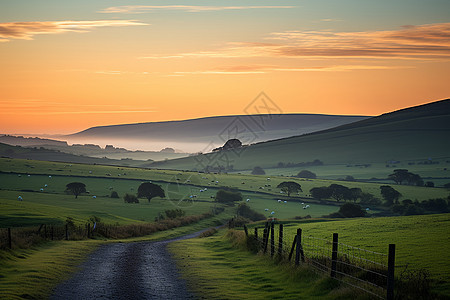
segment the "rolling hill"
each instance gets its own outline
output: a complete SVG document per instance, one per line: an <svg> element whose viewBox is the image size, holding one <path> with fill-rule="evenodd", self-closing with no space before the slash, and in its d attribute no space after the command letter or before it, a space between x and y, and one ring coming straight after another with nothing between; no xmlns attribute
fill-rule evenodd
<svg viewBox="0 0 450 300"><path fill-rule="evenodd" d="M154 163L153 167L175 169L198 170L204 170L206 166L222 166L230 170L250 170L254 167L273 168L280 162L289 163L311 162L318 159L327 164L362 164L381 163L391 161L422 160L430 160L438 158L450 158L450 99L447 99L396 111L371 118L310 134L263 142L236 150L228 150L186 158Z"/></svg>
<svg viewBox="0 0 450 300"><path fill-rule="evenodd" d="M214 147L221 146L227 140L234 137L238 133L241 140L247 144L314 132L362 120L369 118L365 116L346 116L311 114L275 114L271 115L243 115L210 117L178 121L158 122L118 125L94 127L75 134L64 136L64 139L73 142L77 141L113 144L120 147L131 148L143 150L154 150L166 147L179 148L188 152L210 151Z"/></svg>

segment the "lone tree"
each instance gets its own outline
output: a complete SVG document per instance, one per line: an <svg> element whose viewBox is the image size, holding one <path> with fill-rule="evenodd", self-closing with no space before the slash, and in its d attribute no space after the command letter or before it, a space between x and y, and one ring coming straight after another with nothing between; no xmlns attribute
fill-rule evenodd
<svg viewBox="0 0 450 300"><path fill-rule="evenodd" d="M165 197L165 193L163 189L159 185L151 183L152 182L145 182L140 185L138 189L138 193L137 197L139 198L143 197L148 199L149 203L151 199L155 197L159 197L163 198Z"/></svg>
<svg viewBox="0 0 450 300"><path fill-rule="evenodd" d="M86 192L86 188L85 184L78 182L73 182L66 185L66 192L69 192L76 196L74 197L77 198L81 193L85 193Z"/></svg>
<svg viewBox="0 0 450 300"><path fill-rule="evenodd" d="M381 194L384 199L385 199L386 203L386 205L390 206L394 204L395 203L393 202L398 203L398 199L402 196L401 193L396 190L390 186L380 186Z"/></svg>
<svg viewBox="0 0 450 300"><path fill-rule="evenodd" d="M301 185L295 182L291 181L286 181L281 183L276 187L279 188L284 192L287 193L288 197L290 197L290 194L294 192L302 191Z"/></svg>
<svg viewBox="0 0 450 300"><path fill-rule="evenodd" d="M299 172L296 177L301 178L316 179L316 174L308 170L303 170Z"/></svg>
<svg viewBox="0 0 450 300"><path fill-rule="evenodd" d="M255 166L252 171L251 174L254 175L265 175L265 171L259 166Z"/></svg>

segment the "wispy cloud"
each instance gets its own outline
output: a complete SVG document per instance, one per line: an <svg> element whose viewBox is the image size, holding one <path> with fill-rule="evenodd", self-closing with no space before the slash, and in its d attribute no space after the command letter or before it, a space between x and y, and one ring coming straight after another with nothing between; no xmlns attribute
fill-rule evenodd
<svg viewBox="0 0 450 300"><path fill-rule="evenodd" d="M40 99L7 99L5 100L0 100L1 109L0 114L7 115L17 115L19 110L22 115L61 115L94 114L115 114L138 113L147 113L158 112L153 107L142 107L138 110L135 109L135 106L129 105L101 104L78 104L74 103L66 104L60 101L55 101Z"/></svg>
<svg viewBox="0 0 450 300"><path fill-rule="evenodd" d="M193 71L179 71L167 76L201 75L215 74L218 75L235 75L258 74L262 74L276 72L337 72L357 70L376 70L399 69L412 68L407 66L377 65L342 65L326 66L304 67L290 67L271 65L240 65L221 68L217 68L213 70Z"/></svg>
<svg viewBox="0 0 450 300"><path fill-rule="evenodd" d="M43 34L51 34L69 32L86 32L98 27L109 27L128 26L151 25L134 20L97 20L95 21L53 21L31 22L18 22L0 23L0 42L8 41L11 39L19 39L32 40L34 35Z"/></svg>
<svg viewBox="0 0 450 300"><path fill-rule="evenodd" d="M321 31L288 31L271 33L266 39L271 43L260 43L250 42L230 43L225 47L211 51L204 51L189 53L184 53L162 56L147 56L142 58L158 59L165 58L185 58L190 57L199 58L203 57L218 58L263 57L290 57L317 58L339 57L350 58L354 57L365 58L387 58L410 59L450 59L450 23L440 23L415 26L404 26L399 30L381 31L345 32Z"/></svg>
<svg viewBox="0 0 450 300"><path fill-rule="evenodd" d="M155 11L168 10L173 10L191 12L198 12L217 11L238 10L261 9L284 9L293 8L297 6L204 6L182 5L163 5L159 6L139 5L130 5L128 6L122 6L108 7L98 12L103 13L143 13Z"/></svg>

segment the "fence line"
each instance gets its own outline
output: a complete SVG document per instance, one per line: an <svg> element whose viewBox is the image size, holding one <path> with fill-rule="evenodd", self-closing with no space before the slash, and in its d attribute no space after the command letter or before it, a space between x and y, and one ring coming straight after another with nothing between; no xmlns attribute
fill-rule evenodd
<svg viewBox="0 0 450 300"><path fill-rule="evenodd" d="M338 241L338 233L333 233L333 239L327 239L319 238L308 235L302 235L302 229L298 228L297 233L291 241L283 238L283 225L280 224L279 230L274 230L274 224L266 222L264 229L264 235L258 236L258 230L263 228L254 228L255 235L249 234L248 229L244 226L248 238L254 240L261 252L267 253L269 241L272 249L278 238L278 248L276 252L271 249L270 254L272 256L276 255L279 259L288 259L290 262L293 256L295 265L306 264L312 267L318 272L325 273L339 281L379 298L384 299L394 299L393 289L394 285L395 245L390 244L388 253L381 253L345 244ZM278 237L274 235L278 232Z"/></svg>

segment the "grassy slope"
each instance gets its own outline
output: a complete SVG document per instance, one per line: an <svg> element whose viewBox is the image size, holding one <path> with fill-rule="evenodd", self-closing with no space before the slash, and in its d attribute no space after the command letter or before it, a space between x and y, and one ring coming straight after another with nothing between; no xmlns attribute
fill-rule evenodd
<svg viewBox="0 0 450 300"><path fill-rule="evenodd" d="M423 268L429 270L433 279L439 281L437 289L450 293L450 262L447 258L450 245L448 234L450 230L450 214L441 214L437 215L429 215L354 219L347 219L319 222L314 220L288 223L283 226L287 244L292 243L297 228L302 228L303 235L332 240L332 233L339 233L339 242L356 247L382 253L387 253L389 243L396 243L396 265L398 274L408 265L409 269L418 269Z"/></svg>
<svg viewBox="0 0 450 300"><path fill-rule="evenodd" d="M223 155L227 158L236 170L250 170L255 166L260 166L264 168L274 167L278 162L305 162L319 159L329 164L367 163L382 162L393 160L425 159L431 157L448 157L448 149L450 145L448 137L450 130L450 100L444 100L427 105L399 111L313 134L282 139L253 145L246 148L237 155L231 151L224 151L220 156L216 153L156 163L156 166L173 169L200 169L206 165L224 164Z"/></svg>
<svg viewBox="0 0 450 300"><path fill-rule="evenodd" d="M224 230L217 235L205 238L199 238L175 242L168 245L169 250L173 252L183 273L183 277L187 280L190 288L199 295L207 299L328 299L365 298L365 295L355 295L355 291L347 289L336 289L336 284L327 279L322 278L304 268L296 269L287 265L277 265L272 261L235 247L231 243L224 235Z"/></svg>
<svg viewBox="0 0 450 300"><path fill-rule="evenodd" d="M312 186L329 186L334 181L322 180L304 180L280 177L272 177L270 181L264 176L229 174L199 174L195 172L184 172L164 170L152 170L93 165L68 164L23 160L0 159L0 170L8 172L15 171L22 175L0 173L0 184L1 226L27 224L38 224L60 222L70 215L83 224L89 216L97 215L106 223L126 223L144 221L152 221L159 212L180 206L189 214L198 214L207 210L212 205L211 198L219 186L229 186L244 190L243 195L244 199L250 198L249 206L266 215L275 210L277 218L286 218L309 215L317 217L336 211L336 206L312 204L310 209L303 210L301 204L295 203L284 197L275 186L285 180L294 180L301 183L303 190L298 196L307 197ZM114 199L109 198L111 186L121 197L125 193L135 193L140 182L148 180L159 182L166 191L166 199L154 198L149 205L144 198L139 205L124 204L122 198ZM405 196L401 199L422 199L448 197L448 191L441 188L394 186ZM66 184L75 181L84 182L91 193L76 199L72 196L63 194ZM380 197L379 184L350 182L340 183L350 187L360 187L364 191ZM192 194L199 195L193 203L187 202L184 198ZM277 199L288 200L287 204L278 204ZM24 197L25 201L17 202L18 195ZM208 187L208 191L200 192L204 187ZM24 188L36 192L23 192ZM303 202L312 202L304 197ZM44 192L39 192L39 188L44 188ZM96 199L91 198L96 195Z"/></svg>

